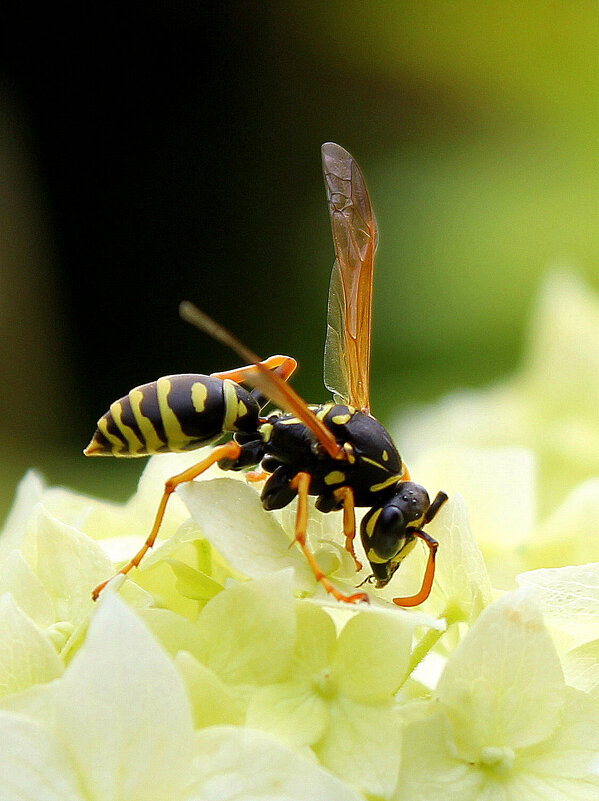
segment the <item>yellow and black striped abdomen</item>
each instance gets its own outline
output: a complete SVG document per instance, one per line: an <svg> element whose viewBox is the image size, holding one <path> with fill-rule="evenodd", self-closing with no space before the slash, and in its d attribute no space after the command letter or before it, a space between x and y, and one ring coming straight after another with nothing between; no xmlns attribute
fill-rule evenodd
<svg viewBox="0 0 599 801"><path fill-rule="evenodd" d="M234 381L198 374L184 374L163 377L154 382L136 387L124 397L114 402L107 413L98 421L96 433L84 453L88 455L107 455L125 457L135 457L167 452L180 452L194 449L210 442L226 431L253 432L258 424L259 405L252 395Z"/></svg>

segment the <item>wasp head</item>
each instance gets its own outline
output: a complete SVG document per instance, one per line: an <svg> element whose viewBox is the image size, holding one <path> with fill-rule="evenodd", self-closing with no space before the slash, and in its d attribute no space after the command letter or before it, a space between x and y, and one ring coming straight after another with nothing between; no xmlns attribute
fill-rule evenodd
<svg viewBox="0 0 599 801"><path fill-rule="evenodd" d="M382 588L388 583L404 558L412 550L416 541L415 532L422 525L431 501L426 490L421 486L412 482L402 482L390 497L382 504L371 508L364 517L361 524L361 537L365 552L373 572L369 580L374 582L377 588Z"/></svg>

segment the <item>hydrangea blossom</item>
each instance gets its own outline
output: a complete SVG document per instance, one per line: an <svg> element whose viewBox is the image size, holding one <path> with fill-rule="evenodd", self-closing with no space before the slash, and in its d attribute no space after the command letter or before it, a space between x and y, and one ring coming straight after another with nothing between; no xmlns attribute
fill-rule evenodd
<svg viewBox="0 0 599 801"><path fill-rule="evenodd" d="M599 777L593 773L599 751L599 710L586 695L566 686L558 655L539 613L527 595L520 592L507 594L484 610L470 631L449 658L436 688L435 698L420 706L418 718L405 727L401 777L395 798L402 801L436 801L441 797L463 801L520 801L524 799L555 801L592 800L599 796Z"/></svg>
<svg viewBox="0 0 599 801"><path fill-rule="evenodd" d="M61 678L44 685L43 692L14 698L0 714L3 747L0 753L0 800L5 801L109 801L215 801L242 797L260 799L276 798L295 800L330 798L339 801L358 801L359 796L320 767L264 734L234 726L215 726L195 731L190 700L175 665L135 614L109 590L95 614L86 641ZM256 767L263 764L263 771L257 775Z"/></svg>
<svg viewBox="0 0 599 801"><path fill-rule="evenodd" d="M198 452L152 458L132 499L120 506L45 486L35 473L23 479L0 541L0 801L274 801L404 801L429 799L548 801L599 799L599 514L599 472L591 454L599 387L587 374L599 349L599 304L578 285L558 276L546 285L525 370L501 388L449 402L420 416L420 441L426 446L429 424L448 433L443 450L424 447L409 468L426 486L446 489L452 497L427 528L440 543L433 593L419 609L401 610L390 599L418 589L426 559L424 547L411 553L386 589L369 591L370 605L346 606L327 597L293 541L295 506L269 514L242 474L226 474L214 466L196 482L180 487L170 506L155 548L127 580L115 580L95 606L90 591L138 548L150 527L164 480L202 457ZM340 514L321 515L311 505L308 538L323 570L341 590L350 592L368 573L354 574L353 560L344 549ZM567 379L585 388L585 397L565 402L566 385L548 365L567 360ZM547 467L567 447L557 484Z"/></svg>

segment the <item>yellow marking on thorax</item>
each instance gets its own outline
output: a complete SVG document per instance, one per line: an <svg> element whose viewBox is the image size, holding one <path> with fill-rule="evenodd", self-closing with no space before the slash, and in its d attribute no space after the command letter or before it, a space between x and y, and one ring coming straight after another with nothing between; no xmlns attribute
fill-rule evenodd
<svg viewBox="0 0 599 801"><path fill-rule="evenodd" d="M277 422L279 424L283 425L287 425L300 424L301 422L300 418L294 417L289 417L291 418L283 419L279 418Z"/></svg>
<svg viewBox="0 0 599 801"><path fill-rule="evenodd" d="M273 425L270 423L264 423L259 427L259 431L262 437L263 442L267 443L270 440L273 429Z"/></svg>
<svg viewBox="0 0 599 801"><path fill-rule="evenodd" d="M377 492L398 483L400 479L400 475L392 475L384 481L373 485L369 488L371 492Z"/></svg>
<svg viewBox="0 0 599 801"><path fill-rule="evenodd" d="M347 460L350 465L355 464L356 460L353 447L350 443L344 443L343 448L347 456Z"/></svg>
<svg viewBox="0 0 599 801"><path fill-rule="evenodd" d="M114 401L110 407L110 412L118 429L126 440L127 444L127 452L133 455L137 453L143 448L143 444L138 437L133 429L122 421L122 415L123 409L120 401Z"/></svg>
<svg viewBox="0 0 599 801"><path fill-rule="evenodd" d="M348 423L352 416L351 414L340 414L332 416L331 421L335 424L340 425Z"/></svg>
<svg viewBox="0 0 599 801"><path fill-rule="evenodd" d="M209 388L203 383L199 381L193 384L191 388L191 397L192 403L196 412L201 413L205 411L206 401L209 394Z"/></svg>
<svg viewBox="0 0 599 801"><path fill-rule="evenodd" d="M325 476L324 480L327 485L330 485L342 483L345 479L345 474L341 471L333 471Z"/></svg>
<svg viewBox="0 0 599 801"><path fill-rule="evenodd" d="M171 381L167 377L162 377L156 382L158 402L165 433L167 437L169 450L176 451L185 450L184 446L191 440L183 431L179 421L175 413L168 403L168 397L171 387Z"/></svg>
<svg viewBox="0 0 599 801"><path fill-rule="evenodd" d="M385 448L382 452L382 458L385 462L389 460L389 454L387 450Z"/></svg>
<svg viewBox="0 0 599 801"><path fill-rule="evenodd" d="M317 418L318 418L322 421L324 421L324 419L333 407L338 404L329 403L329 404L324 405L320 411L316 413Z"/></svg>
<svg viewBox="0 0 599 801"><path fill-rule="evenodd" d="M385 467L378 462L366 456L362 456L361 459L365 462L388 472Z"/></svg>
<svg viewBox="0 0 599 801"><path fill-rule="evenodd" d="M97 423L98 428L101 432L112 445L112 450L115 455L119 455L124 450L125 444L119 437L111 433L108 429L108 421L105 415Z"/></svg>
<svg viewBox="0 0 599 801"><path fill-rule="evenodd" d="M158 452L165 444L157 434L156 430L150 419L143 414L141 410L141 403L144 397L144 393L138 389L134 389L129 392L129 398L136 421L144 438L146 450L150 452Z"/></svg>

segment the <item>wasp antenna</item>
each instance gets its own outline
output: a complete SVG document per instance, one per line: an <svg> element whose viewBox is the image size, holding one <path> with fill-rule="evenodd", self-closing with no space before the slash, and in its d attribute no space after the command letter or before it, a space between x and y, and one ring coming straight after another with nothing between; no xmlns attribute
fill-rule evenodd
<svg viewBox="0 0 599 801"><path fill-rule="evenodd" d="M257 369L255 374L251 377L251 383L267 397L284 409L299 418L314 434L330 456L336 459L345 459L345 454L332 433L326 426L309 408L305 401L274 371L269 370L261 358L223 327L189 301L183 301L179 308L181 317L186 321L206 332L216 340L233 350L247 362L254 364ZM250 375L246 377L250 384Z"/></svg>
<svg viewBox="0 0 599 801"><path fill-rule="evenodd" d="M182 301L179 306L179 313L182 319L208 334L217 341L233 350L245 360L245 361L255 363L262 361L261 358L226 329L212 318L189 301Z"/></svg>

